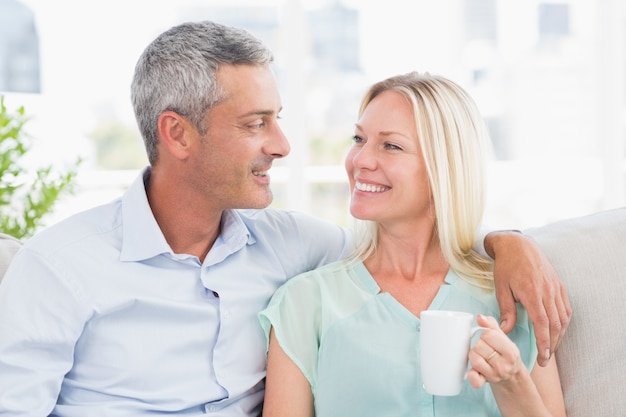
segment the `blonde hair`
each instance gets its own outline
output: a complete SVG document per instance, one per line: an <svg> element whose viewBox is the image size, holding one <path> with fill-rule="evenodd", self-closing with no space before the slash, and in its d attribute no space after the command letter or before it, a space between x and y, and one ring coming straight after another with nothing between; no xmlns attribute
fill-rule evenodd
<svg viewBox="0 0 626 417"><path fill-rule="evenodd" d="M412 103L419 142L426 168L436 214L436 229L443 255L451 268L470 283L486 288L493 288L493 262L473 250L472 246L482 221L485 203L486 174L485 169L487 152L490 141L486 127L474 100L457 84L440 76L413 72L386 79L375 84L368 90L361 104L359 117L373 99L385 91L392 90L403 95ZM368 259L375 251L378 237L377 223L369 221L356 221L357 246L352 258Z"/></svg>

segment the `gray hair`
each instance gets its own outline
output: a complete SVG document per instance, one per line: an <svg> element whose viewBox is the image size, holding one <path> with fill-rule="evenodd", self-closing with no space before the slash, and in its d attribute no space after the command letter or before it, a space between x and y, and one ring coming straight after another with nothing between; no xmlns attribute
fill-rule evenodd
<svg viewBox="0 0 626 417"><path fill-rule="evenodd" d="M224 99L224 94L216 80L216 72L220 64L243 65L269 65L273 60L273 53L261 41L244 30L207 21L186 23L173 27L159 35L144 51L137 62L131 86L131 98L137 123L145 144L146 150L150 164L156 164L158 136L157 122L160 115L165 111L173 111L188 118L202 135L206 133L205 116L207 111Z"/></svg>

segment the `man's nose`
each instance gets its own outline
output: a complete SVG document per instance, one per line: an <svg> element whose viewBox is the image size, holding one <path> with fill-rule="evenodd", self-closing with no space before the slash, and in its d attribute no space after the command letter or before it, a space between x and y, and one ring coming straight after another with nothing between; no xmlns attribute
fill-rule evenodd
<svg viewBox="0 0 626 417"><path fill-rule="evenodd" d="M290 145L283 131L277 123L273 125L273 129L271 133L271 138L269 142L268 149L268 153L277 158L282 158L288 155L290 151Z"/></svg>

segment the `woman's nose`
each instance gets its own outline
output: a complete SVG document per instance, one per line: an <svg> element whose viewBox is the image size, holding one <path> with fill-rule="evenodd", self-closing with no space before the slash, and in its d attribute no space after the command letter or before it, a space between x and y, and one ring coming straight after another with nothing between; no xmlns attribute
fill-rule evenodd
<svg viewBox="0 0 626 417"><path fill-rule="evenodd" d="M374 150L367 144L355 150L355 152L352 157L352 162L355 167L360 168L373 169L376 165L376 159L374 154Z"/></svg>

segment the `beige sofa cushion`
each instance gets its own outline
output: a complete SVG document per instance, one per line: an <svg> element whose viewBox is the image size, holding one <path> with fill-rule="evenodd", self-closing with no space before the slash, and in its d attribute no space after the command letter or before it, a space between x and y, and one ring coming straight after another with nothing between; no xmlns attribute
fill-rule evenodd
<svg viewBox="0 0 626 417"><path fill-rule="evenodd" d="M626 414L626 329L626 207L559 222L524 232L533 236L555 267L565 282L573 309L572 322L556 355L563 387L568 417L614 417Z"/></svg>
<svg viewBox="0 0 626 417"><path fill-rule="evenodd" d="M8 266L16 252L18 251L21 246L21 242L15 238L11 236L4 234L0 233L0 282Z"/></svg>

